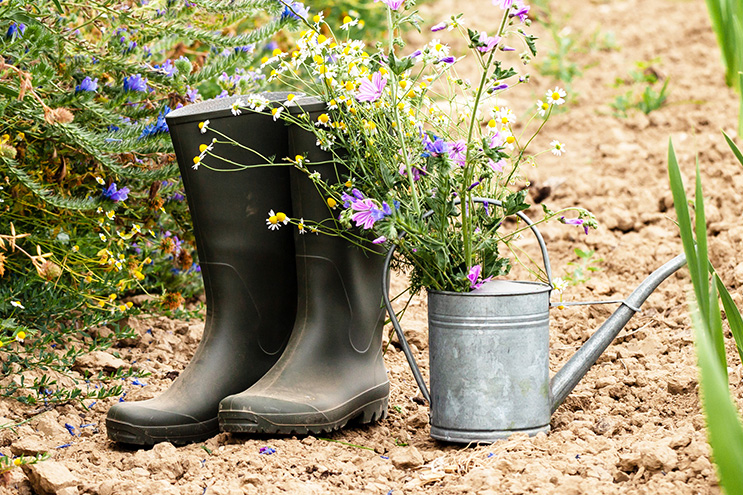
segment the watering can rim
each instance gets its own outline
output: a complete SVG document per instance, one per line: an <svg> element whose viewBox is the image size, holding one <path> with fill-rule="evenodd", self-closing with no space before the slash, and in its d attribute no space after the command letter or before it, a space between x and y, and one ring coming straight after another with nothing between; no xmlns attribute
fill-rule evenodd
<svg viewBox="0 0 743 495"><path fill-rule="evenodd" d="M440 290L426 289L428 295L459 296L468 297L492 297L522 295L539 294L545 292L551 292L552 286L546 283L537 281L497 279L484 283L480 288L467 292L445 291ZM525 288L522 286L529 286L531 290L518 291L514 290L509 292L498 290L510 287L516 290L516 286L521 286L517 288Z"/></svg>

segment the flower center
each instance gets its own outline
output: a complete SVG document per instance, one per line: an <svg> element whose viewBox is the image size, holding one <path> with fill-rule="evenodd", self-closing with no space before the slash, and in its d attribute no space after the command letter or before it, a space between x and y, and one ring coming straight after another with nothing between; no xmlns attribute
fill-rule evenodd
<svg viewBox="0 0 743 495"><path fill-rule="evenodd" d="M562 97L561 96L558 92L553 92L552 95L552 99L554 100L558 100Z"/></svg>

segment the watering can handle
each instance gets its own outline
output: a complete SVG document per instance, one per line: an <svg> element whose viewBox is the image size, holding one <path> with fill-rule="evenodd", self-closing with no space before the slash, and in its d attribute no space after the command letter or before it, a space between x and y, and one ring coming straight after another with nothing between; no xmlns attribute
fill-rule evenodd
<svg viewBox="0 0 743 495"><path fill-rule="evenodd" d="M394 243L386 255L382 277L382 285L384 304L410 367L418 387L426 400L430 405L430 393L401 327L389 298L389 274L390 264L396 248ZM535 235L539 244L543 259L545 270L550 287L553 287L551 272L551 268L545 243L543 237L534 224L526 215L521 212L516 213L530 228ZM471 199L478 203L487 203L502 207L502 202L498 200L485 198L476 197ZM433 212L432 210L427 212L423 216L424 218L430 216ZM454 203L458 205L461 201L457 198ZM405 235L403 232L400 237Z"/></svg>

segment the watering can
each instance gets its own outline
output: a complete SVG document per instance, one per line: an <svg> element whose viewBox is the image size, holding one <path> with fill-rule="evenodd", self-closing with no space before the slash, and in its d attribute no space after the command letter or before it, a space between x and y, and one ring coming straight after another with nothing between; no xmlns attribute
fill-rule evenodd
<svg viewBox="0 0 743 495"><path fill-rule="evenodd" d="M395 250L394 244L387 254L383 272L384 303L419 389L430 406L431 436L438 440L459 443L488 443L519 433L535 434L549 431L551 416L653 291L667 278L686 263L685 255L678 255L650 274L626 299L599 303L619 303L618 308L550 380L549 375L549 307L559 305L596 304L592 303L550 303L550 294L553 287L549 259L543 238L536 227L526 215L518 211L518 216L530 227L540 246L548 283L499 280L488 282L478 289L467 293L428 291L430 392L424 380L389 300L389 266ZM501 206L500 201L484 198L473 198L477 202Z"/></svg>

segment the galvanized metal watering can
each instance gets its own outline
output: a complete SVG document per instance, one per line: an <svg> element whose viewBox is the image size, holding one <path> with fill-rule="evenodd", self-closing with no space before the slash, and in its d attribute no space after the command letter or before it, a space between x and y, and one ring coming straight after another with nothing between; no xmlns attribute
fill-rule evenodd
<svg viewBox="0 0 743 495"><path fill-rule="evenodd" d="M536 237L541 250L548 283L498 280L484 284L481 288L468 293L428 291L430 393L389 301L389 266L395 247L388 252L383 276L384 298L386 307L418 386L430 406L431 436L439 440L459 443L490 442L521 432L531 435L549 431L551 416L658 285L686 263L684 255L677 256L656 270L623 301L603 301L621 305L550 380L549 375L549 322L550 294L553 287L549 259L543 238L529 218L519 211L518 216L529 226ZM500 206L500 201L476 197L477 202L487 202Z"/></svg>

